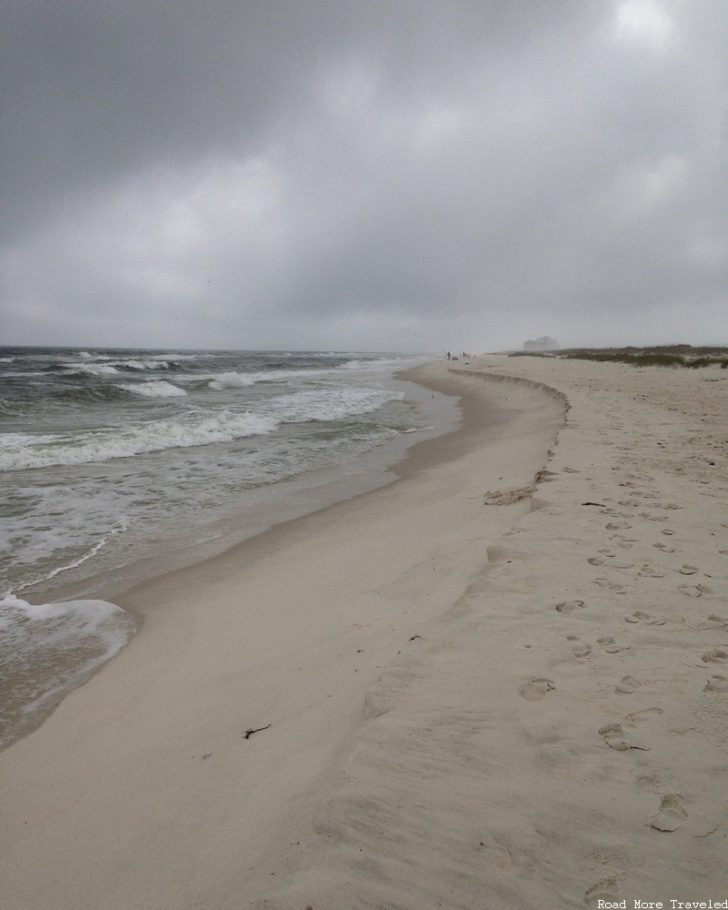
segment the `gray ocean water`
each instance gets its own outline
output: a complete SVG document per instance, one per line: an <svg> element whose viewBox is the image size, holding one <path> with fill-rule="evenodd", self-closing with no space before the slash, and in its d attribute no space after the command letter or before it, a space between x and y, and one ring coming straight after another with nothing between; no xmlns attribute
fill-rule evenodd
<svg viewBox="0 0 728 910"><path fill-rule="evenodd" d="M97 598L101 579L130 582L142 563L172 564L176 554L216 552L284 517L309 510L320 502L323 488L337 479L339 491L365 489L367 473L404 443L433 432L433 411L428 402L414 400L393 374L428 359L396 354L286 351L266 352L100 349L0 348L0 746L36 724L38 716L125 645L137 627L134 618L114 604ZM52 597L55 591L74 591L73 599Z"/></svg>

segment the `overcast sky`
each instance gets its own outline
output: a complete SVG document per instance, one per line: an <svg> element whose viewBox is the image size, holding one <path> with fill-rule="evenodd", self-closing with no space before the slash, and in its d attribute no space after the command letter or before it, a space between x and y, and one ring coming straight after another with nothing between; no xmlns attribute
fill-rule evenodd
<svg viewBox="0 0 728 910"><path fill-rule="evenodd" d="M728 2L720 0L148 0L2 0L2 159L5 186L2 231L2 344L31 344L438 351L445 348L483 351L519 346L529 337L553 335L563 344L728 343Z"/></svg>

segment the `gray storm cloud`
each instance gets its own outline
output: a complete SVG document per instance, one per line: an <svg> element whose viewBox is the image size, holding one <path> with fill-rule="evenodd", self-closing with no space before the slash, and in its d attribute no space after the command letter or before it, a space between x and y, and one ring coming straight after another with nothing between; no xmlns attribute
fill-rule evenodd
<svg viewBox="0 0 728 910"><path fill-rule="evenodd" d="M3 157L7 187L2 236L3 301L2 332L4 343L436 350L443 346L483 349L517 346L526 338L549 333L565 344L725 343L728 336L727 67L728 9L720 0L695 3L660 0L600 2L279 2L85 2L65 4L19 0L5 4Z"/></svg>

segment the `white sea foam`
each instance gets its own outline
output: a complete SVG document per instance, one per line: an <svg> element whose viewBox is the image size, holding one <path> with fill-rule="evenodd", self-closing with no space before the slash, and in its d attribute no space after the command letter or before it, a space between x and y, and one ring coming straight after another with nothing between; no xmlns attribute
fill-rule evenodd
<svg viewBox="0 0 728 910"><path fill-rule="evenodd" d="M112 361L113 365L125 369L137 371L154 370L166 369L170 366L166 359L153 359L127 359Z"/></svg>
<svg viewBox="0 0 728 910"><path fill-rule="evenodd" d="M82 351L77 354L78 360L69 360L63 361L62 366L68 369L82 370L92 373L99 367L108 366L116 370L123 369L141 372L147 370L155 371L168 369L171 361L193 360L202 355L180 354L175 353L150 355L145 357L125 358L113 357L107 354L98 354ZM103 375L100 371L97 375Z"/></svg>
<svg viewBox="0 0 728 910"><path fill-rule="evenodd" d="M219 391L229 388L244 388L258 383L269 382L286 382L290 380L303 380L331 375L331 369L326 369L308 368L310 369L286 370L273 370L244 373L229 372L225 373L197 374L192 373L175 375L175 381L193 381L208 380L209 387Z"/></svg>
<svg viewBox="0 0 728 910"><path fill-rule="evenodd" d="M0 357L0 363L10 363L14 362L15 357Z"/></svg>
<svg viewBox="0 0 728 910"><path fill-rule="evenodd" d="M173 448L199 446L273 432L280 423L275 417L258 415L248 412L240 413L220 411L209 414L191 412L180 417L148 422L119 429L107 428L75 434L50 434L40 435L9 433L0 435L0 471L99 462Z"/></svg>
<svg viewBox="0 0 728 910"><path fill-rule="evenodd" d="M108 361L114 359L109 354L92 353L88 351L81 351L76 354L79 359L86 361Z"/></svg>
<svg viewBox="0 0 728 910"><path fill-rule="evenodd" d="M218 374L209 383L209 387L216 390L222 390L228 388L240 388L252 385L257 381L254 377L255 374L244 374L232 372Z"/></svg>
<svg viewBox="0 0 728 910"><path fill-rule="evenodd" d="M127 524L123 516L110 532L99 540L81 555L72 561L56 567L43 575L29 580L20 585L16 586L15 590L21 591L39 584L47 582L61 574L80 566L97 554L100 550L104 548L115 535L127 530ZM64 536L68 537L68 531Z"/></svg>
<svg viewBox="0 0 728 910"><path fill-rule="evenodd" d="M352 386L327 386L322 388L303 391L280 396L271 402L274 415L284 423L314 421L332 421L373 412L389 401L404 399L404 393L391 390Z"/></svg>
<svg viewBox="0 0 728 910"><path fill-rule="evenodd" d="M135 624L127 612L113 603L99 600L83 600L33 605L11 594L0 599L0 630L3 634L3 649L0 653L0 666L5 667L7 661L19 657L23 651L35 646L38 634L27 634L29 623L47 623L44 645L67 645L77 647L81 638L92 635L99 637L105 643L107 652L117 653L128 639L128 635L119 635L120 630L128 631Z"/></svg>
<svg viewBox="0 0 728 910"><path fill-rule="evenodd" d="M80 363L66 362L62 365L72 374L77 373L94 376L100 376L117 374L118 371L114 365L103 363Z"/></svg>
<svg viewBox="0 0 728 910"><path fill-rule="evenodd" d="M341 365L338 369L345 371L366 371L364 370L388 371L392 369L403 369L408 366L410 362L417 362L419 358L384 358L368 360L355 359L348 361Z"/></svg>
<svg viewBox="0 0 728 910"><path fill-rule="evenodd" d="M0 633L3 641L0 650L0 679L4 692L4 702L1 715L0 742L9 741L31 723L35 713L51 706L63 692L78 684L100 666L118 653L134 634L136 624L132 616L113 603L97 600L81 600L58 603L32 604L13 595L0 599Z"/></svg>
<svg viewBox="0 0 728 910"><path fill-rule="evenodd" d="M170 360L174 361L185 360L193 360L203 358L207 358L219 356L217 353L208 352L192 353L186 353L170 352L170 353L150 355L147 359L153 361L166 361Z"/></svg>
<svg viewBox="0 0 728 910"><path fill-rule="evenodd" d="M117 388L121 389L128 392L146 397L179 397L188 395L186 391L171 383L161 380L150 380L152 381L124 384L118 384Z"/></svg>

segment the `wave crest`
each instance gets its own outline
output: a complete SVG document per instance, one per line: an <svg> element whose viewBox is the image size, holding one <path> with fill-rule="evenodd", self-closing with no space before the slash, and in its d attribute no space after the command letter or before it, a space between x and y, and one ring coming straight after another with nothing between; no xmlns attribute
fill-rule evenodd
<svg viewBox="0 0 728 910"><path fill-rule="evenodd" d="M152 381L124 384L117 384L117 388L133 394L141 395L145 397L161 397L165 398L186 396L187 392L171 383L161 380L150 380Z"/></svg>
<svg viewBox="0 0 728 910"><path fill-rule="evenodd" d="M18 470L53 466L103 462L173 448L195 447L220 442L229 442L238 438L271 433L280 425L276 417L223 411L208 415L193 413L176 418L155 421L122 429L108 428L77 434L55 434L37 435L12 433L4 435L0 443L0 470Z"/></svg>

